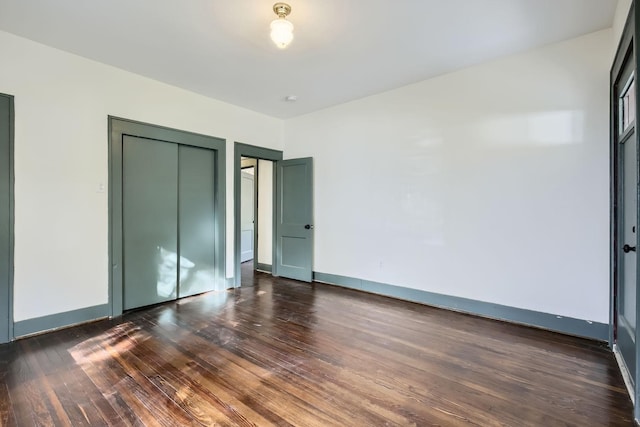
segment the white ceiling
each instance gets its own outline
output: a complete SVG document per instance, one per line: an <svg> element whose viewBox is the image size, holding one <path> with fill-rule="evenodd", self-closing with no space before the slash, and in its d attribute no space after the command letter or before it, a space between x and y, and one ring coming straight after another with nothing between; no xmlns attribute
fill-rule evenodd
<svg viewBox="0 0 640 427"><path fill-rule="evenodd" d="M295 25L295 39L287 50L278 50L269 39L269 22L276 17L272 10L272 0L0 0L0 29L67 51L271 116L288 118L405 85L484 61L611 27L617 0L288 0L293 9L289 18ZM297 95L298 101L294 103L283 101L287 95Z"/></svg>

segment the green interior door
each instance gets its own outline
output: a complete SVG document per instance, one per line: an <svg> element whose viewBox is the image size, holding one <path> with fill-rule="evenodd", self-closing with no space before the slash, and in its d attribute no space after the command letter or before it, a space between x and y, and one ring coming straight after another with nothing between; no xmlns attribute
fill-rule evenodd
<svg viewBox="0 0 640 427"><path fill-rule="evenodd" d="M629 371L631 379L635 379L636 363L636 347L635 343L636 333L636 296L637 274L637 257L635 249L637 245L637 238L636 229L638 218L638 199L637 195L638 187L637 149L634 132L632 132L622 145L623 167L622 179L621 228L621 242L622 246L619 250L620 269L619 274L619 282L618 317L617 321L618 329L617 345Z"/></svg>
<svg viewBox="0 0 640 427"><path fill-rule="evenodd" d="M11 231L12 211L11 146L12 106L13 98L8 96L0 95L0 344L12 340L11 321L11 303L10 294L12 263L12 235Z"/></svg>
<svg viewBox="0 0 640 427"><path fill-rule="evenodd" d="M178 298L215 290L223 290L216 283L217 276L214 266L216 256L215 207L215 152L212 150L184 145L179 145L179 203L179 284L177 294Z"/></svg>
<svg viewBox="0 0 640 427"><path fill-rule="evenodd" d="M637 361L636 329L637 309L637 238L638 216L638 149L635 130L635 78L632 60L627 60L618 77L614 88L617 100L617 109L618 123L616 135L619 157L618 161L619 207L616 220L619 231L617 253L618 266L617 273L617 298L616 317L617 331L616 344L628 371L632 382L636 381Z"/></svg>
<svg viewBox="0 0 640 427"><path fill-rule="evenodd" d="M159 141L129 136L123 136L123 308L130 309L145 306L175 299L179 264L178 253L178 145Z"/></svg>
<svg viewBox="0 0 640 427"><path fill-rule="evenodd" d="M313 158L302 158L278 161L276 177L277 184L276 237L276 275L308 282L312 282L313 262Z"/></svg>

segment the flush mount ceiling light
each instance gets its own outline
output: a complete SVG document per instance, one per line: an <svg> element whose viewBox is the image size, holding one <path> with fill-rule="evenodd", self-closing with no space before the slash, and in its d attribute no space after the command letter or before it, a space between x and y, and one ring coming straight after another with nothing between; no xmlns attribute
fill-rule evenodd
<svg viewBox="0 0 640 427"><path fill-rule="evenodd" d="M278 15L278 19L272 21L270 25L271 31L270 36L272 40L278 48L283 49L289 45L293 39L293 31L294 27L292 23L285 18L291 13L291 7L285 3L278 2L274 4L273 11Z"/></svg>

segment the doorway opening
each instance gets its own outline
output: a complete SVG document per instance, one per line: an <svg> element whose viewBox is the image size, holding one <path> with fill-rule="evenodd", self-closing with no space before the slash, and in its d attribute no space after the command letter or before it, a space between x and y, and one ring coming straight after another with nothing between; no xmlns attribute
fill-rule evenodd
<svg viewBox="0 0 640 427"><path fill-rule="evenodd" d="M273 194L274 188L273 173L274 163L270 160L241 157L241 193L240 240L241 286L253 286L254 270L272 273L273 223Z"/></svg>
<svg viewBox="0 0 640 427"><path fill-rule="evenodd" d="M262 216L267 218L254 223L254 237L256 228L258 232L254 242L258 242L257 261L243 269L250 275L257 269L269 272L275 276L280 276L311 283L313 276L313 158L305 158L282 160L282 152L235 142L234 149L234 230L235 254L234 287L243 286L242 251L242 168L244 159L247 168L251 167L250 161L256 160L258 195L253 201L264 198L265 202L271 201L271 209L257 209L256 219ZM269 229L268 222L271 222L271 237L265 237ZM261 249L271 244L271 253ZM260 190L266 181L265 187L272 190ZM245 284L253 283L246 279ZM267 183L270 176L272 183Z"/></svg>
<svg viewBox="0 0 640 427"><path fill-rule="evenodd" d="M275 227L275 162L282 159L283 152L239 143L235 143L234 169L235 232L235 262L234 277L235 287L244 286L252 286L254 282L254 271L272 273L275 251L274 233Z"/></svg>
<svg viewBox="0 0 640 427"><path fill-rule="evenodd" d="M254 260L257 256L257 252L256 248L257 244L256 234L257 228L256 220L259 214L257 212L258 208L257 197L258 193L257 178L257 160L243 157L242 160L241 183L241 237L240 241L241 249L241 263L244 265L249 264L253 266Z"/></svg>

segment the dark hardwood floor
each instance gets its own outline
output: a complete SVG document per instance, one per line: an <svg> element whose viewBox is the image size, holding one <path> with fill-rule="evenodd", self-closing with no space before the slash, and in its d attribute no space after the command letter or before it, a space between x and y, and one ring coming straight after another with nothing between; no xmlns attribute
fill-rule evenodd
<svg viewBox="0 0 640 427"><path fill-rule="evenodd" d="M59 425L171 426L200 425L235 426L388 426L472 425L485 426L632 426L632 407L611 352L598 343L320 284L306 284L255 273L252 287L220 293L212 293L125 314L122 318L102 321L26 339L0 346L0 424L12 426Z"/></svg>

